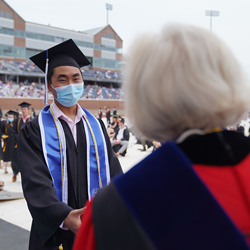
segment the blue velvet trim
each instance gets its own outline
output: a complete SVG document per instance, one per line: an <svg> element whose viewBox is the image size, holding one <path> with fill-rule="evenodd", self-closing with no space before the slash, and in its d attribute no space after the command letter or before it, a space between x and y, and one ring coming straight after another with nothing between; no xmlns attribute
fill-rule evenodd
<svg viewBox="0 0 250 250"><path fill-rule="evenodd" d="M241 250L249 249L243 237L213 197L192 168L192 164L174 142L168 142L129 171L125 175L119 176L114 180L114 184L118 192L126 205L132 214L142 227L157 249L163 249L180 250L184 249L201 250Z"/></svg>
<svg viewBox="0 0 250 250"><path fill-rule="evenodd" d="M109 169L109 166L106 166L106 163L108 163L108 159L105 153L106 147L106 142L103 138L103 136L99 121L87 110L83 108L82 108L85 113L93 131L96 142L99 160L100 168L100 175L103 187L104 185L105 187L108 183L108 175L110 180L110 173L106 171ZM89 198L94 197L98 189L101 188L99 184L99 180L97 163L95 149L93 140L89 129L88 127L89 136L90 166L89 176L90 194Z"/></svg>
<svg viewBox="0 0 250 250"><path fill-rule="evenodd" d="M53 180L54 188L56 189L56 193L59 200L62 202L62 188L61 167L61 158L59 141L56 126L52 115L51 114L50 109L50 105L46 106L46 108L45 106L41 112L44 129L47 133L44 133L45 137L45 143L47 154L48 168L51 174Z"/></svg>

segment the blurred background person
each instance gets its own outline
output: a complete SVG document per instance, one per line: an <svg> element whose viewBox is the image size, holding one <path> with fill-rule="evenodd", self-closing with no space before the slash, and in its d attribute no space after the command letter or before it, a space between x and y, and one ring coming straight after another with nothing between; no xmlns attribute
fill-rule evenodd
<svg viewBox="0 0 250 250"><path fill-rule="evenodd" d="M2 191L4 186L4 182L0 180L0 191Z"/></svg>
<svg viewBox="0 0 250 250"><path fill-rule="evenodd" d="M118 116L117 115L113 115L112 122L110 128L112 128L114 131L115 134L119 129L118 120Z"/></svg>
<svg viewBox="0 0 250 250"><path fill-rule="evenodd" d="M103 109L99 108L98 115L99 119L102 119L102 110Z"/></svg>
<svg viewBox="0 0 250 250"><path fill-rule="evenodd" d="M118 114L117 113L116 107L113 107L113 116Z"/></svg>
<svg viewBox="0 0 250 250"><path fill-rule="evenodd" d="M34 109L35 108L32 108L31 113L32 118L35 118L36 117L36 113Z"/></svg>
<svg viewBox="0 0 250 250"><path fill-rule="evenodd" d="M4 168L3 167L2 164L2 142L3 140L1 136L0 141L0 169ZM0 135L2 135L3 124L4 126L5 123L5 119L4 121L3 116L0 120Z"/></svg>
<svg viewBox="0 0 250 250"><path fill-rule="evenodd" d="M11 165L12 158L14 146L14 122L15 112L11 110L7 112L7 120L2 126L1 132L2 136L3 142L2 156L4 164L4 173L8 174L8 170L7 167Z"/></svg>
<svg viewBox="0 0 250 250"><path fill-rule="evenodd" d="M30 112L29 108L31 104L26 102L23 102L18 105L21 107L21 114L23 115L18 115L16 112L16 114L18 117L19 118L15 120L14 125L14 148L12 158L13 179L13 182L15 182L18 174L19 172L19 166L18 168L19 161L17 155L18 140L20 131L24 126L27 122L31 120Z"/></svg>
<svg viewBox="0 0 250 250"><path fill-rule="evenodd" d="M98 192L93 201L89 203L82 218L82 224L77 237L74 250L83 249L113 249L205 249L222 250L249 249L250 241L250 184L249 180L250 170L250 140L240 133L221 129L241 121L250 107L249 88L240 66L231 51L214 33L197 27L182 25L169 25L157 34L145 34L133 44L126 66L126 78L125 87L127 118L146 138L160 142L162 146L122 176L118 176L111 184Z"/></svg>
<svg viewBox="0 0 250 250"><path fill-rule="evenodd" d="M125 121L124 118L120 118L118 123L119 127L119 128L113 138L113 140L111 140L111 144L116 155L117 156L121 155L124 156L125 156L127 148L129 144L129 137L130 137L128 128L124 125Z"/></svg>
<svg viewBox="0 0 250 250"><path fill-rule="evenodd" d="M106 110L106 112L107 124L110 124L110 118L111 114L110 111L110 107L107 107Z"/></svg>

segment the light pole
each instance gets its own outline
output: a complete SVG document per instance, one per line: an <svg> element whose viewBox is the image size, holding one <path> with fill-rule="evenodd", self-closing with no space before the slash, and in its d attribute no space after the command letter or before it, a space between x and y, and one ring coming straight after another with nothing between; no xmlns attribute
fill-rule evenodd
<svg viewBox="0 0 250 250"><path fill-rule="evenodd" d="M111 4L106 3L107 15L107 26L109 23L108 16L108 12L109 10L112 11L113 7Z"/></svg>
<svg viewBox="0 0 250 250"><path fill-rule="evenodd" d="M217 17L221 14L220 13L219 11L207 10L205 13L206 16L210 16L210 29L212 32L212 17Z"/></svg>

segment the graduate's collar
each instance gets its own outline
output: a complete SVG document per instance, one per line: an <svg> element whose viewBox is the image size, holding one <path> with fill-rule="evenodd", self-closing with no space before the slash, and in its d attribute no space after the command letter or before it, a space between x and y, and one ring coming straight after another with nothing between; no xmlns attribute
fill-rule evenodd
<svg viewBox="0 0 250 250"><path fill-rule="evenodd" d="M214 127L216 128L204 130L198 129L190 129L183 132L175 141L177 144L183 143L182 142L190 136L193 135L202 135L215 132L219 132L222 131L222 128L218 127Z"/></svg>

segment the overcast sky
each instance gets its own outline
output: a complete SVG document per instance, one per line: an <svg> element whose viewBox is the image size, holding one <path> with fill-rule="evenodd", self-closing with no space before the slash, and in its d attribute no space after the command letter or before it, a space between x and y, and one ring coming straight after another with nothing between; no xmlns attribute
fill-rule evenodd
<svg viewBox="0 0 250 250"><path fill-rule="evenodd" d="M151 30L156 31L160 30L164 24L171 22L176 22L197 25L209 29L210 27L210 18L205 16L205 10L216 10L220 11L220 17L213 18L213 31L225 41L233 51L238 59L244 67L250 76L250 60L249 56L250 38L250 0L151 0L74 0L5 0L25 21L28 21L62 28L78 30L85 30L107 25L107 13L105 7L105 3L109 3L113 5L113 11L109 12L109 23L123 40L124 54L129 53L128 49L134 38L140 33Z"/></svg>

